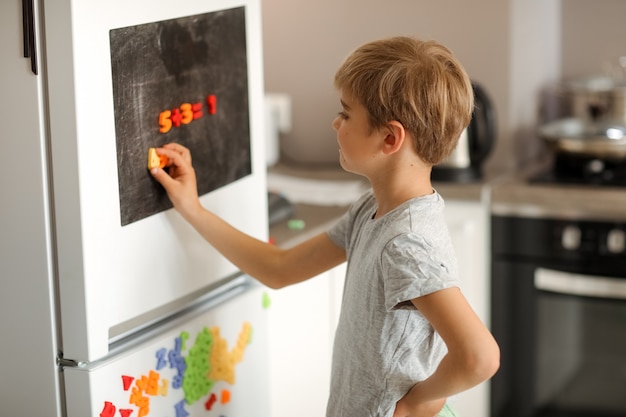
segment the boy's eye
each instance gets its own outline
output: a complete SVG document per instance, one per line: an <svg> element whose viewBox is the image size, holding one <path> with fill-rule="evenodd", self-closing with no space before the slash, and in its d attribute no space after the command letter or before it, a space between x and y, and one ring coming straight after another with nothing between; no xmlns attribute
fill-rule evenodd
<svg viewBox="0 0 626 417"><path fill-rule="evenodd" d="M342 111L338 113L338 117L339 117L345 120L348 119L348 115L344 112Z"/></svg>

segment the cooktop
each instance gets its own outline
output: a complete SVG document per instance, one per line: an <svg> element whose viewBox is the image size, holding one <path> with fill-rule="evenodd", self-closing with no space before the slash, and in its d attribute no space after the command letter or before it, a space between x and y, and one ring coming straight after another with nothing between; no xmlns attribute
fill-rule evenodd
<svg viewBox="0 0 626 417"><path fill-rule="evenodd" d="M566 184L577 185L606 186L611 186L626 187L626 161L618 159L613 160L574 155L558 154L555 158L553 164L548 168L528 178L530 183Z"/></svg>

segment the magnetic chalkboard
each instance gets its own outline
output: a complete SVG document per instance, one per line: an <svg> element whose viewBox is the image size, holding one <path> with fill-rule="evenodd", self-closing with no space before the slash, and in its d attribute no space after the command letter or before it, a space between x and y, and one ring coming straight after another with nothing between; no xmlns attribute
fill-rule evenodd
<svg viewBox="0 0 626 417"><path fill-rule="evenodd" d="M152 178L147 169L148 149L172 142L178 142L190 148L198 183L198 193L202 195L251 174L251 166L245 14L245 7L110 30L110 39L121 224L126 225L172 207L163 188Z"/></svg>

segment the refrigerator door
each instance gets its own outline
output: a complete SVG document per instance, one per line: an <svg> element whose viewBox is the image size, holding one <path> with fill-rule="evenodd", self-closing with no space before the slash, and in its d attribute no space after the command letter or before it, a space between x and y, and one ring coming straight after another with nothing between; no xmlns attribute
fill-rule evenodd
<svg viewBox="0 0 626 417"><path fill-rule="evenodd" d="M45 6L47 103L54 201L54 222L60 301L63 357L88 362L109 354L109 345L129 331L171 313L218 280L236 273L236 268L209 246L172 208L162 188L150 176L147 166L149 148L176 141L191 149L202 204L238 228L262 241L268 239L263 130L263 89L260 12L259 0L166 1L150 0L95 2L91 0L57 0Z"/></svg>
<svg viewBox="0 0 626 417"><path fill-rule="evenodd" d="M269 402L267 328L267 303L265 290L246 277L241 277L230 290L217 296L203 305L204 312L197 308L166 325L153 329L143 336L145 340L130 347L122 347L112 357L79 367L66 367L64 371L67 417L181 417L186 416L269 417Z"/></svg>

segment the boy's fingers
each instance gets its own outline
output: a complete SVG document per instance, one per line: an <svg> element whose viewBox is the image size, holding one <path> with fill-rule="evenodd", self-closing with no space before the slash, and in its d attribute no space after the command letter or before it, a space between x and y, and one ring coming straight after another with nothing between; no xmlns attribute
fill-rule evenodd
<svg viewBox="0 0 626 417"><path fill-rule="evenodd" d="M171 149L163 147L164 148L157 148L157 154L161 155L165 155L168 159L168 166L173 165L177 167L182 167L189 164L187 160L181 153Z"/></svg>
<svg viewBox="0 0 626 417"><path fill-rule="evenodd" d="M191 153L188 148L185 147L177 143L169 143L165 145L164 144L163 148L169 151L173 151L181 156L183 160L190 164L191 164Z"/></svg>
<svg viewBox="0 0 626 417"><path fill-rule="evenodd" d="M167 189L170 182L175 181L162 169L157 167L152 169L151 169L150 173L155 179Z"/></svg>

